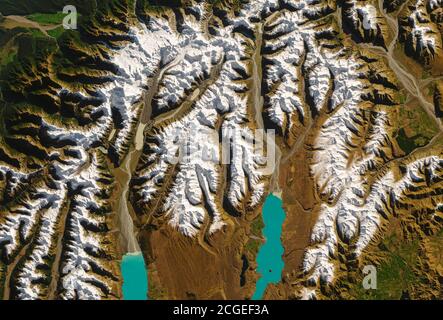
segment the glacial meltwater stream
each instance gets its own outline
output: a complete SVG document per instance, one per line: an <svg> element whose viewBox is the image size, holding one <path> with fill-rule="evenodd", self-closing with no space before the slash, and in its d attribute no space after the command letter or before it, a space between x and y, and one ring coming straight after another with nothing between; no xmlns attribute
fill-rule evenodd
<svg viewBox="0 0 443 320"><path fill-rule="evenodd" d="M282 200L271 193L266 199L263 208L262 213L264 224L263 234L267 241L260 247L257 257L257 270L261 276L256 285L256 290L252 298L254 300L261 300L268 284L271 283L277 283L281 281L281 276L284 265L282 258L284 251L281 241L282 226L286 215L282 207Z"/></svg>
<svg viewBox="0 0 443 320"><path fill-rule="evenodd" d="M126 245L127 254L122 257L121 268L123 280L123 298L126 300L147 300L147 272L143 257L137 240L133 222L129 212L128 203L128 199L129 181L132 173L131 166L131 161L133 161L133 156L137 154L139 143L137 137L140 134L137 134L135 144L136 148L129 153L122 165L119 169L121 174L118 176L123 178L120 182L122 186L122 195L119 204L119 214L122 236Z"/></svg>

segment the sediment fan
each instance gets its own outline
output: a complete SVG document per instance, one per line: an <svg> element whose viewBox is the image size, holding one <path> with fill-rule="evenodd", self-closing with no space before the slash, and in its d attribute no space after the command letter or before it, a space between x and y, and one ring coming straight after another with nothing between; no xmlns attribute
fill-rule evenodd
<svg viewBox="0 0 443 320"><path fill-rule="evenodd" d="M143 250L150 274L150 298L251 298L256 280L254 233L264 199L272 191L281 190L288 217L283 232L285 268L283 282L268 289L267 298L352 298L349 287L358 281L357 271L367 262L380 264L385 258L375 252L395 221L405 239L419 239L421 251L416 273L426 270L431 288L425 297L441 297L441 264L435 263L427 241L440 229L443 216L443 163L441 131L441 78L433 77L441 71L442 1L381 1L245 0L161 2L128 0L70 1L80 13L78 30L66 30L59 37L37 36L25 28L0 28L0 44L17 49L15 59L0 67L0 206L0 292L5 299L121 299L121 275L119 261L126 251ZM410 96L435 130L423 145L404 153L398 142L404 91ZM0 0L2 16L25 15L40 11L55 12L65 1L41 2ZM277 133L276 141L265 143L264 154L275 148L276 170L270 173L254 151L258 142L253 137L256 130L272 130ZM197 156L198 151L206 150L220 160L223 153L221 139L234 130L250 137L232 144L228 164ZM414 73L396 60L399 55L432 74L425 82L417 80ZM171 160L179 151L178 136L186 141L187 161L175 162ZM435 81L433 105L421 89ZM306 235L293 236L308 217L312 222ZM289 179L295 180L299 194L294 196ZM420 282L411 294L423 294Z"/></svg>

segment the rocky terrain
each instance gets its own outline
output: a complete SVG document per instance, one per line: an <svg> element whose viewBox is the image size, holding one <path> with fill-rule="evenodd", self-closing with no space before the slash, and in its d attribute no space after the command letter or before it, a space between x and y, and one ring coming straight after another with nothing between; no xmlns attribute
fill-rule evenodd
<svg viewBox="0 0 443 320"><path fill-rule="evenodd" d="M443 210L442 67L442 0L381 1L283 0L150 1L143 0L69 1L79 10L78 30L65 30L46 15L60 11L67 2L60 0L37 6L31 1L0 0L0 189L0 292L2 299L121 299L121 279L119 264L123 254L142 250L149 273L149 297L153 299L250 299L255 289L257 250L261 243L261 206L271 191L281 191L286 217L282 237L285 267L281 283L268 287L266 299L441 298L443 271L441 252ZM369 263L378 266L380 290L375 293L361 289L362 268Z"/></svg>

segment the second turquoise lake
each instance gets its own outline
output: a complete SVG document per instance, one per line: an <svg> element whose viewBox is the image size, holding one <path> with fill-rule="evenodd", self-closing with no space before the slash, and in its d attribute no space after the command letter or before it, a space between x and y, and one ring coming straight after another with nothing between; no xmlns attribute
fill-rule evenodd
<svg viewBox="0 0 443 320"><path fill-rule="evenodd" d="M254 300L258 300L262 299L264 293L269 283L277 283L281 281L281 275L283 270L284 264L282 257L284 250L281 241L282 226L286 216L282 206L283 204L281 199L271 193L266 199L263 208L262 213L264 225L263 234L266 240L264 244L260 248L257 257L257 270L260 275L260 277L256 284L256 290L252 298Z"/></svg>

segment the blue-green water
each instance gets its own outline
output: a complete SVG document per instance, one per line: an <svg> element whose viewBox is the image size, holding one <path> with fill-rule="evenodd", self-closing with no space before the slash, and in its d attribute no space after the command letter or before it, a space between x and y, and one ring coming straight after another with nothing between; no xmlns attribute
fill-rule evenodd
<svg viewBox="0 0 443 320"><path fill-rule="evenodd" d="M122 274L123 278L123 296L124 300L147 300L147 289L148 283L146 269L143 257L141 253L139 254L128 254L124 256L121 265Z"/></svg>
<svg viewBox="0 0 443 320"><path fill-rule="evenodd" d="M267 197L262 210L264 223L263 234L266 239L265 243L260 248L257 257L257 270L261 275L256 284L256 290L252 298L254 300L261 300L266 288L269 283L277 283L281 281L281 276L284 265L282 258L284 251L281 241L282 226L286 215L282 207L282 200L272 194Z"/></svg>

